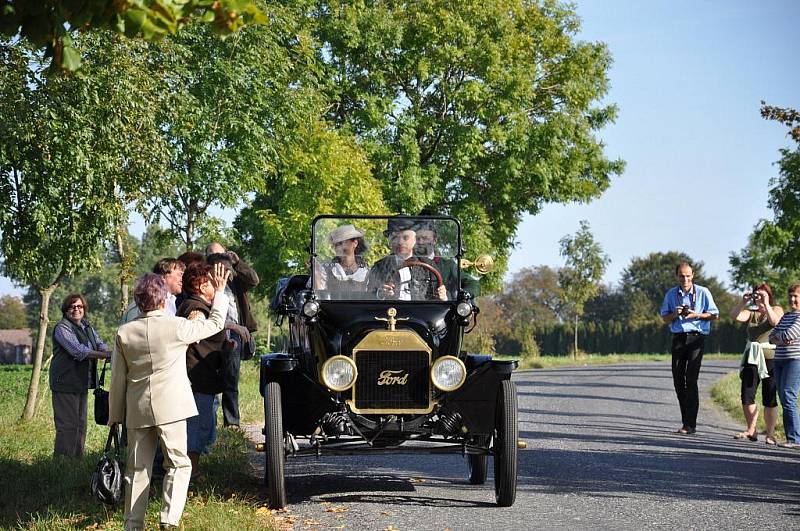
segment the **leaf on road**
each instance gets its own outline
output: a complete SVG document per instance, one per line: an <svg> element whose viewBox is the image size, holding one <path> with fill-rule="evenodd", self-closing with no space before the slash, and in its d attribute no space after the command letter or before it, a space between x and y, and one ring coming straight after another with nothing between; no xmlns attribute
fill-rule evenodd
<svg viewBox="0 0 800 531"><path fill-rule="evenodd" d="M417 478L413 477L409 479L411 483L424 483L426 480L423 478Z"/></svg>
<svg viewBox="0 0 800 531"><path fill-rule="evenodd" d="M346 512L350 509L344 506L332 506L327 508L326 507L325 512L338 513Z"/></svg>

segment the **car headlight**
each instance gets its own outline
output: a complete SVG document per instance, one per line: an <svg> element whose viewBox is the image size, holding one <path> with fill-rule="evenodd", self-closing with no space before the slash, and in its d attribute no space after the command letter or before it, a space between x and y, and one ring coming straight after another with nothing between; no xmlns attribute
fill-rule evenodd
<svg viewBox="0 0 800 531"><path fill-rule="evenodd" d="M329 388L334 391L340 392L349 389L354 383L357 377L357 369L354 362L351 358L344 356L338 355L328 359L323 365L321 373L324 384Z"/></svg>
<svg viewBox="0 0 800 531"><path fill-rule="evenodd" d="M315 316L319 313L320 308L320 304L315 300L311 300L306 302L303 306L302 311L305 316L311 318Z"/></svg>
<svg viewBox="0 0 800 531"><path fill-rule="evenodd" d="M456 307L456 312L459 316L463 317L467 317L472 313L473 309L472 305L470 303L461 301Z"/></svg>
<svg viewBox="0 0 800 531"><path fill-rule="evenodd" d="M431 368L431 379L434 385L439 389L443 391L453 391L459 388L464 382L466 378L466 368L462 361L455 357L451 356L444 356L435 360Z"/></svg>

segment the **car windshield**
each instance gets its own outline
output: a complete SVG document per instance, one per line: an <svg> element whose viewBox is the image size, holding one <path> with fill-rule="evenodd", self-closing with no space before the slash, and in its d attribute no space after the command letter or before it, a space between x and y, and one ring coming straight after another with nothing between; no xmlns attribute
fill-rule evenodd
<svg viewBox="0 0 800 531"><path fill-rule="evenodd" d="M311 287L320 300L377 300L434 301L455 300L460 280L457 258L460 241L459 224L451 218L416 217L408 216L380 217L351 217L326 216L315 219L313 227Z"/></svg>

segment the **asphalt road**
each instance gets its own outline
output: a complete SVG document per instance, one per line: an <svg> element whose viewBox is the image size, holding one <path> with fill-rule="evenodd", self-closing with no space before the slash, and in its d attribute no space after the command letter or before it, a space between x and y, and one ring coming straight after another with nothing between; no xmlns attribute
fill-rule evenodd
<svg viewBox="0 0 800 531"><path fill-rule="evenodd" d="M277 515L284 525L301 529L437 530L486 529L630 529L637 528L678 529L800 529L800 452L731 438L740 427L712 405L708 388L720 377L734 369L734 362L705 362L701 373L702 399L697 435L683 436L673 433L681 424L668 363L651 363L567 368L519 372L514 375L519 395L520 436L529 446L520 452L518 493L515 505L509 509L494 506L492 470L485 486L468 485L466 461L460 456L391 456L304 458L287 460L288 512ZM259 464L263 467L263 455L258 455Z"/></svg>

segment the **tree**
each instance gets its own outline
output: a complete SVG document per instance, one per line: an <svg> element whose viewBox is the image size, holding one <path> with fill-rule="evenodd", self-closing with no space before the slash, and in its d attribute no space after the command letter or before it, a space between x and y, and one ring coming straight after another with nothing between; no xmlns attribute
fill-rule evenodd
<svg viewBox="0 0 800 531"><path fill-rule="evenodd" d="M307 272L308 249L311 221L316 214L387 214L378 182L371 176L365 156L353 140L329 128L324 122L316 121L309 126L299 128L294 136L277 149L275 171L268 175L266 190L258 194L250 205L243 209L235 222L244 250L262 280L256 290L263 295L270 294L279 277L294 273Z"/></svg>
<svg viewBox="0 0 800 531"><path fill-rule="evenodd" d="M579 20L572 6L559 3L516 0L428 0L417 2L311 2L313 30L326 71L326 90L331 103L327 117L340 127L353 132L368 154L375 176L380 180L387 205L392 212L418 213L423 207L459 218L463 223L467 248L472 252L493 252L502 271L523 213L536 214L546 202L588 201L600 195L624 166L620 160L608 161L595 134L615 118L616 107L596 104L607 94L610 56L604 44L578 41ZM492 278L499 284L500 272Z"/></svg>
<svg viewBox="0 0 800 531"><path fill-rule="evenodd" d="M20 37L25 38L46 51L46 56L52 56L54 66L68 70L77 70L81 63L81 52L74 45L73 41L78 31L84 31L90 28L111 30L130 37L141 37L147 40L158 40L168 34L173 34L189 22L198 21L209 24L220 34L228 34L247 24L264 23L266 19L252 0L101 0L89 2L46 0L0 0L0 35L10 38Z"/></svg>
<svg viewBox="0 0 800 531"><path fill-rule="evenodd" d="M560 253L565 259L565 267L560 270L558 275L559 285L563 291L563 301L571 307L574 320L574 345L573 356L577 358L578 348L578 322L584 311L584 303L597 294L600 289L599 281L602 277L609 262L608 256L602 252L602 247L594 239L587 221L583 220L580 224L580 228L574 236L564 236L560 241Z"/></svg>
<svg viewBox="0 0 800 531"><path fill-rule="evenodd" d="M146 159L152 155L146 144L148 137L139 130L148 124L131 116L134 112L129 105L116 106L124 101L136 100L137 93L129 94L130 100L118 99L109 91L112 77L126 87L129 72L117 71L111 62L98 67L108 76L45 76L36 68L45 62L41 54L31 49L26 41L18 40L13 43L0 43L0 113L5 119L0 122L0 228L3 272L17 282L35 289L39 296L39 323L33 370L23 417L25 421L33 417L47 333L50 296L66 278L81 271L99 266L103 242L110 238L125 216L125 206L120 200L120 189L133 183L127 179L132 175L142 175L136 170L126 171L136 166L140 156ZM104 42L91 40L100 35L86 33L87 46Z"/></svg>
<svg viewBox="0 0 800 531"><path fill-rule="evenodd" d="M312 51L291 33L298 28L295 14L276 5L269 13L275 24L250 27L225 40L220 40L206 27L195 25L151 48L151 59L163 76L169 98L161 110L161 131L170 150L170 163L163 178L170 186L172 193L148 196L143 209L150 222L165 222L166 228L183 241L186 249L191 250L199 239L218 228L220 223L208 213L211 207L230 208L243 204L250 193L264 191L266 175L273 173L277 149L294 134L290 128L308 116L308 108L315 108L313 91L305 89L307 72L305 63L313 58Z"/></svg>
<svg viewBox="0 0 800 531"><path fill-rule="evenodd" d="M17 297L9 295L5 295L0 298L0 329L18 329L27 327L27 319L24 305L21 299Z"/></svg>
<svg viewBox="0 0 800 531"><path fill-rule="evenodd" d="M770 180L768 205L773 212L773 220L759 220L748 240L748 245L738 253L731 253L729 261L731 268L731 274L737 287L746 287L767 280L776 292L784 292L789 283L800 273L800 247L798 237L800 233L800 145L800 113L793 109L768 106L762 101L761 113L763 118L777 121L789 128L788 135L796 144L793 149L787 148L780 149L781 158L777 163L780 175Z"/></svg>

